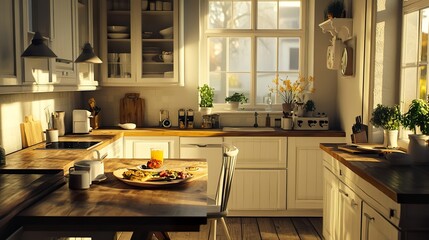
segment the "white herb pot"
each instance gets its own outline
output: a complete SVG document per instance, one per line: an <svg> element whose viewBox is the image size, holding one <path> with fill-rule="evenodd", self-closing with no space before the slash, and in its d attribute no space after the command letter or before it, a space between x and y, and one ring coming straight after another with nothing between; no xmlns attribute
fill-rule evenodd
<svg viewBox="0 0 429 240"><path fill-rule="evenodd" d="M202 115L210 115L212 112L212 108L210 107L200 107L199 111L201 114Z"/></svg>
<svg viewBox="0 0 429 240"><path fill-rule="evenodd" d="M239 102L228 102L228 110L238 110L239 106Z"/></svg>
<svg viewBox="0 0 429 240"><path fill-rule="evenodd" d="M410 134L409 137L410 143L409 141L408 149L408 153L411 157L412 158L414 163L421 164L428 164L429 162L429 148L428 143L429 137L428 135L418 134Z"/></svg>
<svg viewBox="0 0 429 240"><path fill-rule="evenodd" d="M398 130L384 130L384 147L389 148L397 148L398 146L397 142L398 138Z"/></svg>

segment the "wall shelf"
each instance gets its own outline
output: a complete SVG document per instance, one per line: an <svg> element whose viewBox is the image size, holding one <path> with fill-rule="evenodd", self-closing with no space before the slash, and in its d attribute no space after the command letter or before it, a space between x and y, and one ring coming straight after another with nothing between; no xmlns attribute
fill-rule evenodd
<svg viewBox="0 0 429 240"><path fill-rule="evenodd" d="M319 24L319 27L323 29L322 30L324 33L329 32L332 36L342 40L344 42L351 39L353 36L353 19L351 18L332 18L334 19L329 19Z"/></svg>

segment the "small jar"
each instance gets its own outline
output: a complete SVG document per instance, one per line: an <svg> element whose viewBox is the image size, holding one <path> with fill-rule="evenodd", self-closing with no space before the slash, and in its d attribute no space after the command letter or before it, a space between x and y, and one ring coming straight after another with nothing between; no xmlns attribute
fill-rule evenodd
<svg viewBox="0 0 429 240"><path fill-rule="evenodd" d="M172 5L170 0L164 0L162 4L163 4L163 10L166 11L171 11L172 9Z"/></svg>
<svg viewBox="0 0 429 240"><path fill-rule="evenodd" d="M163 9L163 2L160 0L156 0L156 11L162 11Z"/></svg>
<svg viewBox="0 0 429 240"><path fill-rule="evenodd" d="M149 4L149 10L151 11L155 11L156 9L156 5L155 1L150 1Z"/></svg>

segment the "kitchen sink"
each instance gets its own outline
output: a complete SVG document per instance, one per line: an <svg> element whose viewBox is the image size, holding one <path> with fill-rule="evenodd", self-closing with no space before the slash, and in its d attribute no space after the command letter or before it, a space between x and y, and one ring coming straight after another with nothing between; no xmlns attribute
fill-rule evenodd
<svg viewBox="0 0 429 240"><path fill-rule="evenodd" d="M271 127L223 127L223 129L222 130L226 132L234 132L232 131L241 132L262 132L267 131L271 132L276 130L275 129Z"/></svg>

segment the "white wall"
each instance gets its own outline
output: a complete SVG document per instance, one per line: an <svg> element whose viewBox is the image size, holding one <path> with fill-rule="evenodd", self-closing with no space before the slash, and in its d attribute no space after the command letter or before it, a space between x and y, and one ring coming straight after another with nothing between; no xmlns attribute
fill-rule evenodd
<svg viewBox="0 0 429 240"><path fill-rule="evenodd" d="M7 154L22 149L21 138L20 125L24 120L24 116L29 115L33 115L34 120L40 120L42 124L42 129L46 129L47 125L44 108L48 107L51 112L56 111L65 111L66 113L65 117L66 131L71 132L71 118L72 110L79 107L80 99L80 93L68 92L62 93L48 93L26 94L14 94L0 95L0 145L5 148Z"/></svg>

